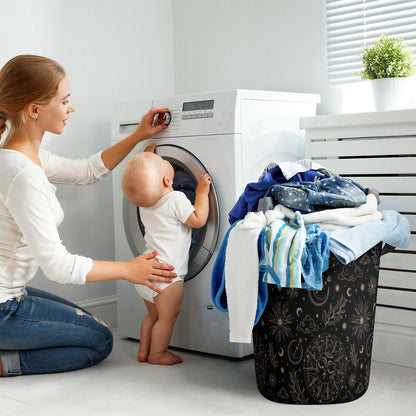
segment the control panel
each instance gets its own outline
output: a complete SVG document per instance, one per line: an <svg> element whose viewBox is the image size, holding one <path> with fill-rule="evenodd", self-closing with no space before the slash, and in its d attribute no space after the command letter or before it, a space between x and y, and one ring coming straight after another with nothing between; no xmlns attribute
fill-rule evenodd
<svg viewBox="0 0 416 416"><path fill-rule="evenodd" d="M264 128L258 125L266 118L275 120L273 125L282 114L290 113L294 107L299 105L314 106L319 102L319 96L312 94L306 94L266 91L244 90L223 91L200 93L145 100L117 106L114 111L113 118L113 139L118 140L136 129L140 121L140 117L153 107L170 109L168 111L153 121L165 124L169 127L156 134L153 138L167 138L235 134L241 134L243 129L242 122L242 113L247 106L251 109L245 118L251 120L255 124L256 132ZM262 114L260 110L253 113L253 108L260 108L260 106L251 106L246 103L264 103L264 107L268 109L268 114ZM277 110L275 116L271 109L272 107Z"/></svg>

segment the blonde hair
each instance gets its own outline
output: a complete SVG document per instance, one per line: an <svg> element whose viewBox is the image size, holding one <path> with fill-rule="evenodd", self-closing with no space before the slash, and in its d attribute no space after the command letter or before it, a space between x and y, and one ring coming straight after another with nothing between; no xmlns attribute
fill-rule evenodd
<svg viewBox="0 0 416 416"><path fill-rule="evenodd" d="M25 110L30 103L43 104L47 104L52 97L56 94L60 82L66 75L65 71L61 65L55 61L45 57L34 55L20 55L13 58L6 63L0 71L0 138L4 133L8 127L7 135L4 139L4 143L12 136L14 132L24 126L27 122L27 114Z"/></svg>

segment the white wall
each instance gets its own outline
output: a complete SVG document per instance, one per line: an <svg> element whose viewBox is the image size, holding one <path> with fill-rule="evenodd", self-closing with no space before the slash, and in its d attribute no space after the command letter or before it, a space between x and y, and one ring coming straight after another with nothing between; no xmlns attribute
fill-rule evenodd
<svg viewBox="0 0 416 416"><path fill-rule="evenodd" d="M199 91L241 88L320 93L322 103L318 109L321 114L337 112L340 101L338 90L328 84L326 73L325 30L325 15L324 0L151 0L36 0L1 0L2 22L0 26L0 66L17 54L28 53L44 55L58 60L66 69L70 80L71 96L76 109L62 136L46 136L44 146L62 155L70 157L85 157L109 145L111 110L113 102ZM65 212L65 219L60 229L61 238L70 251L100 259L114 259L114 244L111 178L109 177L99 183L89 187L59 186L58 194ZM92 284L84 286L58 285L39 275L34 282L36 286L47 289L88 306L98 298L115 296L114 282Z"/></svg>
<svg viewBox="0 0 416 416"><path fill-rule="evenodd" d="M182 0L173 0L174 63L175 67L175 93L179 94L207 90L216 90L240 88L316 93L321 94L321 104L318 108L318 113L325 114L336 112L340 109L341 101L339 89L328 84L326 69L325 0L212 0L208 1Z"/></svg>
<svg viewBox="0 0 416 416"><path fill-rule="evenodd" d="M17 54L38 54L54 58L63 65L67 72L70 82L71 98L76 108L62 136L47 136L43 146L67 157L85 157L110 145L110 123L113 103L141 97L145 98L155 95L172 95L173 88L172 22L171 0L69 0L19 0L9 1L1 0L0 51L0 66ZM61 239L70 251L97 259L114 260L114 239L111 176L99 183L88 187L59 186L58 195L65 213L65 219L60 228ZM60 285L49 281L38 274L34 282L36 286L46 289L88 306L90 300L103 297L115 297L115 282L90 284L84 286Z"/></svg>

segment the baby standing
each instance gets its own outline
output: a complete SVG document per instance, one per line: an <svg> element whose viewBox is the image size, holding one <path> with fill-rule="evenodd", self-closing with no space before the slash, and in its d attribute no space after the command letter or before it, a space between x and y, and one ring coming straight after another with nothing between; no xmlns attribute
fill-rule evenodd
<svg viewBox="0 0 416 416"><path fill-rule="evenodd" d="M137 360L157 364L173 365L182 362L181 357L167 350L175 322L178 315L183 294L183 281L188 269L188 262L191 239L191 228L200 228L204 226L207 220L209 212L209 205L208 196L211 182L208 174L201 172L196 189L195 204L191 204L183 192L173 190L174 169L171 164L153 152L155 147L148 147L145 152L136 155L127 163L122 180L122 188L124 193L129 200L140 208L140 216L145 228L146 253L157 250L158 254L156 260L172 264L177 275L170 283L154 282L162 292L158 293L144 285L136 284L136 288L144 300L148 313L142 321L140 336L140 346Z"/></svg>

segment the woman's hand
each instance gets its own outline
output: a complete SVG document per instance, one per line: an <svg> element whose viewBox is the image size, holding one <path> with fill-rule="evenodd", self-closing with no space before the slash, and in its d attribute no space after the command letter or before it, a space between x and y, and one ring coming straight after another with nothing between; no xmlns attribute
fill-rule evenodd
<svg viewBox="0 0 416 416"><path fill-rule="evenodd" d="M138 141L146 140L151 137L155 134L167 128L167 126L163 123L154 123L154 117L158 114L163 114L169 111L167 108L153 108L143 116L137 128L134 133L138 137Z"/></svg>
<svg viewBox="0 0 416 416"><path fill-rule="evenodd" d="M136 257L127 262L107 261L101 261L93 260L93 266L86 277L86 282L93 282L114 280L119 279L126 280L135 284L142 284L147 286L159 293L162 291L156 287L153 282L159 282L170 283L172 278L176 277L176 273L173 272L174 267L168 264L151 261L157 254L156 250L154 252Z"/></svg>
<svg viewBox="0 0 416 416"><path fill-rule="evenodd" d="M156 145L148 145L144 150L144 152L148 152L155 153L156 149Z"/></svg>
<svg viewBox="0 0 416 416"><path fill-rule="evenodd" d="M153 136L155 134L163 130L167 127L165 124L160 124L153 126L153 120L156 114L165 113L169 110L165 108L152 108L149 112L144 115L136 130L128 136L122 140L121 140L102 152L101 157L104 164L109 170L113 170L130 152L138 143Z"/></svg>
<svg viewBox="0 0 416 416"><path fill-rule="evenodd" d="M157 255L157 251L152 251L154 252L138 256L127 262L127 265L129 269L129 274L126 280L136 284L146 285L156 292L161 293L161 290L154 285L154 281L159 282L170 283L172 278L176 277L176 273L173 272L174 267L164 263L160 263L155 261L149 261Z"/></svg>

